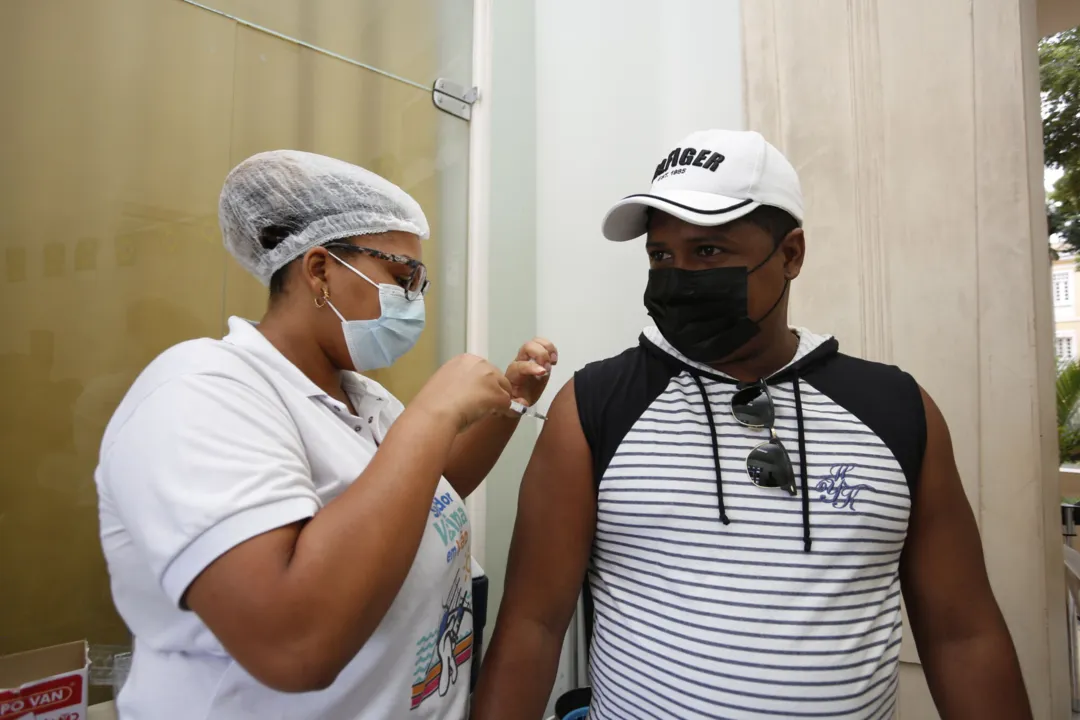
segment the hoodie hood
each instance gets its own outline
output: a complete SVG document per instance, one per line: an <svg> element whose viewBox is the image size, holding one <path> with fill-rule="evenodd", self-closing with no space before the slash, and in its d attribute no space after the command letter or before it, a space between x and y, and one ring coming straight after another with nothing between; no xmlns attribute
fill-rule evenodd
<svg viewBox="0 0 1080 720"><path fill-rule="evenodd" d="M793 327L792 331L799 337L799 343L796 353L788 364L763 380L768 384L776 384L789 380L798 374L803 374L811 367L830 358L838 352L838 342L833 336L816 334L807 329ZM644 329L641 336L640 343L648 348L658 350L675 360L687 370L721 382L736 383L740 381L709 366L689 359L672 346L655 326L649 326Z"/></svg>
<svg viewBox="0 0 1080 720"><path fill-rule="evenodd" d="M838 341L832 336L815 334L803 328L793 328L800 341L793 359L785 366L762 381L766 388L788 382L793 385L796 411L798 464L802 506L804 552L811 551L811 534L805 434L800 387L800 378L817 365L827 361L838 353ZM646 350L663 356L665 361L688 373L698 387L711 437L716 479L718 509L720 520L726 525L731 522L726 512L721 471L720 448L714 409L706 389L706 381L742 385L739 381L706 365L690 360L672 346L654 325L645 329L639 341ZM772 426L767 426L771 439L765 442L780 446L786 465L776 471L786 476L785 489L793 495L798 494L795 485L795 469L790 459L790 449L784 446Z"/></svg>

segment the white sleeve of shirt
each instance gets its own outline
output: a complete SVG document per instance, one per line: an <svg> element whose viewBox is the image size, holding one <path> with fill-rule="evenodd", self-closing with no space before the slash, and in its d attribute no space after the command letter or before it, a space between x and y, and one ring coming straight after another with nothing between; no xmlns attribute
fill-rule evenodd
<svg viewBox="0 0 1080 720"><path fill-rule="evenodd" d="M146 396L119 430L101 462L106 483L123 524L171 601L178 605L190 584L207 566L230 549L262 533L312 517L320 506L299 432L281 402L270 388L260 389L236 379L221 376L193 374L172 379Z"/></svg>
<svg viewBox="0 0 1080 720"><path fill-rule="evenodd" d="M387 414L390 425L404 412L405 407L396 397L391 394L387 393L388 399L387 406Z"/></svg>

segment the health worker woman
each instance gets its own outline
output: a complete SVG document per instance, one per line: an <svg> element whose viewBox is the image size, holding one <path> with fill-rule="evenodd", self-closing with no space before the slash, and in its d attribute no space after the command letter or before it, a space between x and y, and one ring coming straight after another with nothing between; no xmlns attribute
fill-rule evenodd
<svg viewBox="0 0 1080 720"><path fill-rule="evenodd" d="M335 159L291 150L255 155L235 168L225 181L218 208L225 246L237 261L270 288L269 308L258 324L232 317L226 338L192 340L170 348L150 364L130 388L105 431L96 477L102 541L116 606L134 636L133 665L117 702L121 720L204 720L464 718L468 697L472 636L469 528L463 500L488 474L521 418L510 403L533 404L545 387L557 350L542 338L527 342L505 374L480 357L460 356L440 367L406 409L383 386L357 373L390 366L414 345L425 324L424 295L430 281L420 251L429 226L415 199L372 172Z"/></svg>

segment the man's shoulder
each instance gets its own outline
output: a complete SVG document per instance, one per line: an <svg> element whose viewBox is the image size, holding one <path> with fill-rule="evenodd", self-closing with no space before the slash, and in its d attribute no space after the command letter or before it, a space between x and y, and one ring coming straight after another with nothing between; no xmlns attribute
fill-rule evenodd
<svg viewBox="0 0 1080 720"><path fill-rule="evenodd" d="M918 412L922 413L921 390L913 376L898 366L857 357L841 353L837 353L801 372L800 377L839 404L846 405L853 402L860 405L870 403L884 411L895 410L917 406Z"/></svg>
<svg viewBox="0 0 1080 720"><path fill-rule="evenodd" d="M836 354L809 369L800 377L836 404L855 416L890 448L900 464L912 488L916 485L920 473L926 442L926 414L920 387L911 374L894 365L864 359L840 353Z"/></svg>
<svg viewBox="0 0 1080 720"><path fill-rule="evenodd" d="M594 388L607 392L612 392L623 386L638 384L650 380L663 380L665 384L680 369L672 359L653 349L645 342L644 335L638 344L610 357L588 363L575 373L575 392L580 394L584 384L586 391Z"/></svg>
<svg viewBox="0 0 1080 720"><path fill-rule="evenodd" d="M904 377L910 379L911 375L896 365L866 359L836 351L826 362L821 363L820 367L848 373L854 373L852 380L890 380L897 381Z"/></svg>
<svg viewBox="0 0 1080 720"><path fill-rule="evenodd" d="M641 360L643 353L643 347L639 344L626 349L615 355L587 363L575 373L575 377L580 376L590 377L596 375L602 375L613 371L617 372L633 365Z"/></svg>
<svg viewBox="0 0 1080 720"><path fill-rule="evenodd" d="M593 456L594 481L600 478L623 438L637 420L666 388L681 368L665 355L654 350L643 342L612 357L590 363L575 374L574 390L581 427Z"/></svg>

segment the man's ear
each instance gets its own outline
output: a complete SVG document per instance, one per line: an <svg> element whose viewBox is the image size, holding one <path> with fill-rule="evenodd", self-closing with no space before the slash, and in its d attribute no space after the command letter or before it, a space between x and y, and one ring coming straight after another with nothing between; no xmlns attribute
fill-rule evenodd
<svg viewBox="0 0 1080 720"><path fill-rule="evenodd" d="M805 258L805 236L802 228L796 228L787 235L781 242L780 251L784 259L784 266L785 276L789 281L799 277Z"/></svg>

